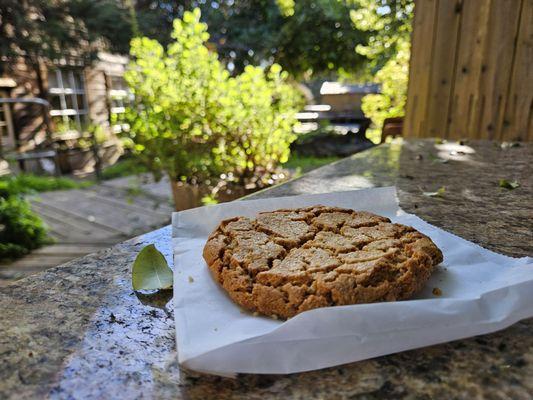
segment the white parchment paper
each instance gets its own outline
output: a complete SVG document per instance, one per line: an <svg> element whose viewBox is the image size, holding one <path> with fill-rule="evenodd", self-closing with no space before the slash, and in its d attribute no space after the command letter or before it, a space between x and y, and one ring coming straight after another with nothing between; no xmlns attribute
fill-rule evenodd
<svg viewBox="0 0 533 400"><path fill-rule="evenodd" d="M318 369L491 332L504 328L524 318L533 317L533 258L511 258L489 251L427 223L414 215L408 214L399 208L395 188L389 187L353 191L242 201L194 209L173 214L174 288L174 305L179 363L190 369L220 375L232 375L236 373L260 373L283 374ZM444 253L444 262L439 266L422 292L414 300L332 307L307 311L287 321L279 321L264 317L257 317L245 312L231 300L213 279L202 257L202 250L208 236L221 220L235 216L253 216L258 212L283 208L308 206L318 204L336 206L370 211L390 218L395 222L412 226L432 238ZM440 288L443 294L438 298L431 293L434 287Z"/></svg>

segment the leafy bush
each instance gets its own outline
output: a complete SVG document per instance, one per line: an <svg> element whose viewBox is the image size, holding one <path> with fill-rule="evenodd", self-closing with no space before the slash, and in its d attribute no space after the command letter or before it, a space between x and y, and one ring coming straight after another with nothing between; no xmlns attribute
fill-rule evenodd
<svg viewBox="0 0 533 400"><path fill-rule="evenodd" d="M92 184L92 182L79 182L66 178L36 176L31 174L22 174L0 178L0 260L17 258L43 245L51 242L47 235L46 227L40 217L31 210L30 203L23 197L26 194L56 190L81 188Z"/></svg>
<svg viewBox="0 0 533 400"><path fill-rule="evenodd" d="M300 100L299 93L291 86L286 83L287 73L282 71L280 65L274 64L267 73L262 68L247 66L242 74L228 81L228 94L232 103L228 110L231 114L226 124L226 131L223 140L226 145L216 151L222 150L218 155L228 169L242 181L253 176L273 171L279 163L287 162L290 153L289 144L297 138L293 133L293 127L296 122L295 116Z"/></svg>
<svg viewBox="0 0 533 400"><path fill-rule="evenodd" d="M17 258L49 242L45 226L42 221L31 209L28 201L18 196L13 195L6 197L0 196L0 260Z"/></svg>
<svg viewBox="0 0 533 400"><path fill-rule="evenodd" d="M248 66L240 76L232 77L219 61L216 53L208 50L206 43L208 36L206 24L200 22L200 11L196 9L192 12L185 12L182 20L174 20L173 42L165 49L157 41L146 38L137 38L132 40L130 53L133 59L125 78L135 96L134 105L126 111L126 119L132 129L125 134L133 151L158 178L165 171L173 181L179 180L193 183L206 181L223 173L232 174L242 180L249 176L271 170L281 162L286 161L289 153L289 144L293 140L292 127L296 122L295 115L300 105L300 96L287 82L287 75L276 64L267 72L260 68Z"/></svg>

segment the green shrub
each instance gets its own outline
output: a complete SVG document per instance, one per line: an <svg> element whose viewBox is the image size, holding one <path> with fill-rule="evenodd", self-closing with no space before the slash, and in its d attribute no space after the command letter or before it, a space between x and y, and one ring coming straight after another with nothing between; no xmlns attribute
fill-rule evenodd
<svg viewBox="0 0 533 400"><path fill-rule="evenodd" d="M41 218L31 210L30 204L23 196L32 193L66 189L72 189L84 187L92 184L92 182L80 182L67 178L37 176L30 174L19 174L19 175L0 178L0 260L17 258L52 241L47 235L47 230Z"/></svg>
<svg viewBox="0 0 533 400"><path fill-rule="evenodd" d="M0 196L0 260L17 258L49 242L45 227L42 221L31 209L28 201L18 196L13 195L6 197Z"/></svg>
<svg viewBox="0 0 533 400"><path fill-rule="evenodd" d="M174 20L173 42L165 49L157 41L146 38L137 38L132 41L130 53L132 60L125 78L135 97L133 106L126 111L125 117L131 128L125 135L132 150L158 178L165 172L173 180L192 182L204 182L223 173L232 174L240 179L274 169L280 162L286 161L289 153L289 144L293 140L292 127L296 123L295 115L300 105L300 98L295 89L287 83L287 75L275 64L267 73L262 69L250 66L239 76L233 78L219 61L217 55L206 47L208 37L207 26L200 22L200 13L197 8L192 12L185 12L182 20Z"/></svg>
<svg viewBox="0 0 533 400"><path fill-rule="evenodd" d="M286 83L288 76L279 65L275 64L266 72L260 67L247 66L243 73L228 82L228 94L233 104L229 107L230 119L226 123L226 131L223 140L225 145L218 150L222 150L219 155L227 169L242 180L273 171L279 164L287 161L290 153L289 144L297 138L293 133L293 127L296 122L295 116L300 100L299 93L291 86Z"/></svg>

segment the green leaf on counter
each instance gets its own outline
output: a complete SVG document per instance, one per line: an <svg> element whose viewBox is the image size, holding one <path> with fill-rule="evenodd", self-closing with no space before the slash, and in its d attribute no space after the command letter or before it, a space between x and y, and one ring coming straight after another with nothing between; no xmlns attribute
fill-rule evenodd
<svg viewBox="0 0 533 400"><path fill-rule="evenodd" d="M442 187L440 187L437 191L433 192L423 192L423 195L429 197L441 197L444 195L445 191L446 190L444 186Z"/></svg>
<svg viewBox="0 0 533 400"><path fill-rule="evenodd" d="M511 190L512 190L521 186L520 185L516 180L514 181L509 181L505 179L500 179L499 181L499 185L501 188L505 188Z"/></svg>
<svg viewBox="0 0 533 400"><path fill-rule="evenodd" d="M168 264L164 256L156 248L152 243L143 248L139 253L133 265L132 272L132 285L134 290L148 290L167 289L173 287L173 273Z"/></svg>

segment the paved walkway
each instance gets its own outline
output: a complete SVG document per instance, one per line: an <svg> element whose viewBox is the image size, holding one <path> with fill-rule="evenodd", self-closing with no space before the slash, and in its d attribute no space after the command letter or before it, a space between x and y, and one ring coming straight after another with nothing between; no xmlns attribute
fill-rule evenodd
<svg viewBox="0 0 533 400"><path fill-rule="evenodd" d="M150 178L145 176L120 178L84 189L41 193L31 199L33 209L43 218L50 230L50 234L55 240L54 244L34 251L29 255L9 264L0 264L0 287L12 281L60 264L75 258L109 247L114 244L165 225L169 223L172 210L170 189L167 182L154 183Z"/></svg>

